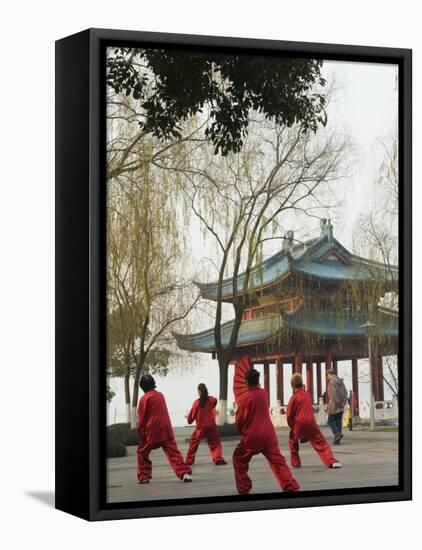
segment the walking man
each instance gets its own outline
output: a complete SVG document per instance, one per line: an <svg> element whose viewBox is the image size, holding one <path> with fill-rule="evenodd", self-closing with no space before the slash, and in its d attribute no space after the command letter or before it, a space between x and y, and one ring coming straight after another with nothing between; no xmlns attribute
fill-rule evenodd
<svg viewBox="0 0 422 550"><path fill-rule="evenodd" d="M340 444L341 439L343 438L342 429L342 419L348 395L347 390L342 379L338 377L334 369L328 369L327 374L328 386L327 384L328 405L327 409L328 415L328 423L334 435L333 444Z"/></svg>

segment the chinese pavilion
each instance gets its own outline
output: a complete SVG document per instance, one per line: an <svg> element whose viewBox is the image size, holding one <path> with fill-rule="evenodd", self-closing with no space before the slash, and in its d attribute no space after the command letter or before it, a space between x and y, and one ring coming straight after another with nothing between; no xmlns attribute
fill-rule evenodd
<svg viewBox="0 0 422 550"><path fill-rule="evenodd" d="M329 220L321 219L321 236L299 244L295 242L293 232L287 233L280 251L254 268L248 307L244 312L235 350L229 363L235 364L247 356L251 365L264 364L264 387L269 394L270 369L272 364L276 367L277 407L285 405L283 370L289 366L292 372L302 372L302 366L306 364L306 387L317 403L322 395L322 365L325 364L325 372L331 368L337 369L337 361L350 361L352 374L353 416L359 416L358 360L368 357L369 337L371 354L370 361L374 401L384 401L383 356L397 355L398 337L398 311L381 307L380 298L398 291L398 268L357 256L348 251L333 235L333 228ZM179 348L193 352L211 353L215 359L214 327L199 333L186 335L174 334ZM216 300L218 283L198 284L203 299ZM229 278L223 281L223 301L231 303L234 281ZM233 321L229 321L221 325L222 345L228 344ZM242 273L238 279L238 288L242 288ZM316 388L314 382L314 365L316 369ZM365 326L369 321L371 334Z"/></svg>

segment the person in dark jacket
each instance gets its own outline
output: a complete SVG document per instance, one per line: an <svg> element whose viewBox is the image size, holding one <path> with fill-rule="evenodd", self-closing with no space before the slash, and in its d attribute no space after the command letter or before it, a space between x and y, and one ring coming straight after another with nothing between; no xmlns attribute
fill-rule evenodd
<svg viewBox="0 0 422 550"><path fill-rule="evenodd" d="M202 439L206 439L211 453L212 459L215 465L223 465L227 464L222 455L222 449L220 437L216 424L216 411L217 399L213 396L209 395L206 385L202 383L198 385L198 392L199 398L195 400L187 417L188 424L196 423L196 428L192 435L186 458L186 463L190 465L194 464L196 452Z"/></svg>
<svg viewBox="0 0 422 550"><path fill-rule="evenodd" d="M248 387L248 391L240 401L236 415L236 425L242 437L233 454L233 463L237 490L239 494L248 494L252 487L252 482L248 474L249 462L254 455L261 453L265 456L278 482L283 490L289 492L299 491L299 485L293 476L280 451L275 430L270 417L267 392L259 387L259 371L251 369L245 374Z"/></svg>
<svg viewBox="0 0 422 550"><path fill-rule="evenodd" d="M137 426L139 437L139 444L137 450L137 467L138 483L148 483L152 476L152 464L149 458L150 453L153 449L162 448L169 462L177 477L186 482L192 481L190 466L185 463L176 443L164 395L156 390L155 382L153 377L149 375L143 375L140 380L140 388L145 392L140 400L137 412Z"/></svg>
<svg viewBox="0 0 422 550"><path fill-rule="evenodd" d="M347 396L348 398L347 390L342 379L338 377L334 369L329 369L327 372L327 378L328 382L327 387L328 404L327 408L328 416L328 423L334 435L333 444L340 444L341 439L343 438L342 429L342 420L345 406L347 402Z"/></svg>
<svg viewBox="0 0 422 550"><path fill-rule="evenodd" d="M334 456L331 449L316 422L312 406L312 398L309 392L305 390L302 377L300 373L294 373L291 379L291 383L293 394L289 401L287 409L287 423L291 429L289 437L289 444L291 459L291 466L296 467L301 467L301 462L299 454L299 446L300 442L309 441L312 446L317 453L324 465L330 468L340 468L341 465Z"/></svg>

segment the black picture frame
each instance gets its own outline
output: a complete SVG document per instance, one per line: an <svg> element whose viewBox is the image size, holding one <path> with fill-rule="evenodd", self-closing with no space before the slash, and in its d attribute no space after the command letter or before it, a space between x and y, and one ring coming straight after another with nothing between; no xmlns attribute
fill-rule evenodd
<svg viewBox="0 0 422 550"><path fill-rule="evenodd" d="M56 508L88 520L100 520L301 507L406 500L412 499L412 485L411 310L411 266L412 52L407 49L294 42L97 29L89 29L56 42ZM394 487L308 492L294 494L221 497L140 503L105 504L105 374L103 370L105 351L105 167L104 157L105 137L105 73L104 50L109 45L165 46L170 47L269 54L276 53L326 59L398 64L399 69L399 172L400 176L399 219L399 280L400 300L399 341L400 375L399 485Z"/></svg>

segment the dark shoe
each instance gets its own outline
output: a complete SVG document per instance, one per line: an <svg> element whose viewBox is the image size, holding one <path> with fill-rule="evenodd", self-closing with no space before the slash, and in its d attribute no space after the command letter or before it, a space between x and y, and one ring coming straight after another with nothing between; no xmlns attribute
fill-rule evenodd
<svg viewBox="0 0 422 550"><path fill-rule="evenodd" d="M150 479L145 479L141 480L138 480L138 484L148 484L150 481Z"/></svg>
<svg viewBox="0 0 422 550"><path fill-rule="evenodd" d="M343 437L343 435L341 432L338 436L338 443L339 445Z"/></svg>
<svg viewBox="0 0 422 550"><path fill-rule="evenodd" d="M182 481L186 483L188 482L192 482L192 477L189 473L185 473L182 478Z"/></svg>
<svg viewBox="0 0 422 550"><path fill-rule="evenodd" d="M216 466L223 465L227 465L227 462L223 459L219 459L221 460L217 460L215 463Z"/></svg>

